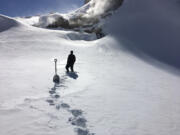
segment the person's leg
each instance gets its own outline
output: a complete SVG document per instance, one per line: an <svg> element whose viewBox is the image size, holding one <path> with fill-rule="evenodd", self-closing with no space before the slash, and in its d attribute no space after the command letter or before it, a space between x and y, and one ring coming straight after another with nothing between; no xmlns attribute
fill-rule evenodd
<svg viewBox="0 0 180 135"><path fill-rule="evenodd" d="M71 68L71 72L74 72L73 66L75 65L71 65L70 68Z"/></svg>
<svg viewBox="0 0 180 135"><path fill-rule="evenodd" d="M69 72L69 65L67 63L66 67L66 71Z"/></svg>

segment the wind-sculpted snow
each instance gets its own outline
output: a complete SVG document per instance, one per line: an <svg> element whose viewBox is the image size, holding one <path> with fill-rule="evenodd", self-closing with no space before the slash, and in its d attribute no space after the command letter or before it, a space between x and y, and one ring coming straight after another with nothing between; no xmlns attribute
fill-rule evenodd
<svg viewBox="0 0 180 135"><path fill-rule="evenodd" d="M9 29L13 27L15 27L19 25L19 23L13 19L10 18L3 15L0 15L0 32L2 32Z"/></svg>
<svg viewBox="0 0 180 135"><path fill-rule="evenodd" d="M87 10L87 14L84 15L87 17L93 18L91 17L102 15L109 11L113 11L120 7L122 5L123 1L124 0L92 0L88 3L90 4L90 8Z"/></svg>
<svg viewBox="0 0 180 135"><path fill-rule="evenodd" d="M18 17L14 18L16 19L20 22L27 25L27 24L33 26L34 26L34 25L39 23L39 20L40 16L29 16L27 17Z"/></svg>
<svg viewBox="0 0 180 135"><path fill-rule="evenodd" d="M130 49L135 48L146 54L151 56L158 60L174 66L180 68L180 60L179 62L180 54L179 52L180 48L180 37L179 39L180 31L180 8L178 5L176 0L171 1L165 0L127 0L118 11L115 16L111 19L109 21L105 28L108 28L107 33L116 37L116 39L124 44L124 46ZM140 53L134 52L138 55Z"/></svg>

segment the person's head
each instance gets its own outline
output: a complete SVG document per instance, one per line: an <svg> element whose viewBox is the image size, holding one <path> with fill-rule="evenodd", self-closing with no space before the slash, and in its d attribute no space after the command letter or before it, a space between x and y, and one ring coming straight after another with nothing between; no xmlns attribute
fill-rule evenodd
<svg viewBox="0 0 180 135"><path fill-rule="evenodd" d="M73 54L73 51L71 49L70 54Z"/></svg>

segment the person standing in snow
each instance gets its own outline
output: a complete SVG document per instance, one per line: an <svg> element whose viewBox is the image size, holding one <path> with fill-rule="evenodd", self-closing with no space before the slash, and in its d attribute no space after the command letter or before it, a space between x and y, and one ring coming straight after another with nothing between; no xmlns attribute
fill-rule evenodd
<svg viewBox="0 0 180 135"><path fill-rule="evenodd" d="M68 73L69 71L69 67L71 70L71 72L74 72L74 69L73 69L75 61L76 61L76 58L74 54L73 55L73 51L70 51L70 53L67 60L66 69Z"/></svg>

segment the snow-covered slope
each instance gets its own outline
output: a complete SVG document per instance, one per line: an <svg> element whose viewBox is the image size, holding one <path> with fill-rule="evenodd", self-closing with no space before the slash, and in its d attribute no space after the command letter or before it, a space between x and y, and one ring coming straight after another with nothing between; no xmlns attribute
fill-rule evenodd
<svg viewBox="0 0 180 135"><path fill-rule="evenodd" d="M106 26L108 33L110 32L118 41L123 42L124 46L128 48L132 49L133 47L161 61L171 65L175 67L180 68L180 63L179 59L180 55L179 51L180 49L180 37L179 39L180 31L180 6L177 0L150 0L152 1L144 0L126 0L123 5L113 17L109 22L108 26Z"/></svg>
<svg viewBox="0 0 180 135"><path fill-rule="evenodd" d="M22 23L30 25L34 25L38 23L39 21L40 16L30 16L28 17L16 17L16 19Z"/></svg>
<svg viewBox="0 0 180 135"><path fill-rule="evenodd" d="M112 1L106 0L101 1L97 0L93 0L88 2L84 5L78 9L67 14L53 13L37 16L24 18L16 18L20 21L37 27L53 29L61 29L72 30L76 31L96 34L96 35L98 39L103 37L106 35L104 34L102 28L103 22L102 20L107 17L112 15L112 13L122 5L123 1L124 0L110 0Z"/></svg>
<svg viewBox="0 0 180 135"><path fill-rule="evenodd" d="M2 15L0 15L0 32L2 32L11 28L18 26L20 24L18 22L6 16Z"/></svg>
<svg viewBox="0 0 180 135"><path fill-rule="evenodd" d="M69 135L133 135L179 135L180 131L180 102L179 98L180 94L179 90L180 86L180 82L179 71L174 74L163 69L153 65L155 61L153 60L149 63L133 55L138 55L135 50L128 51L132 48L129 43L133 44L137 48L142 50L137 43L138 35L143 36L141 32L134 34L136 40L129 39L130 28L134 31L136 27L129 22L138 21L129 15L126 19L126 14L138 9L143 9L146 4L147 0L137 0L138 3L128 0L118 12L114 18L109 19L109 23L105 27L109 35L99 40L89 41L71 39L81 39L84 34L71 31L53 30L44 29L30 26L4 16L0 16L6 24L16 23L17 25L11 25L10 29L4 29L0 34L0 117L0 134L5 135L58 135L56 134ZM66 74L64 68L66 64L66 59L70 50L74 50L77 60L75 67L76 73ZM56 86L51 82L54 74L54 58L58 58L58 73L61 77L61 81L60 85ZM142 38L143 42L147 39L146 45L151 41L147 33ZM141 10L133 13L140 15ZM146 29L137 29L140 31L146 32ZM123 17L122 24L118 18ZM152 32L162 33L152 29ZM149 1L149 5L153 5L154 3ZM123 24L126 29L121 29ZM151 10L145 7L147 11ZM147 51L141 51L142 54ZM156 51L153 46L152 50Z"/></svg>

